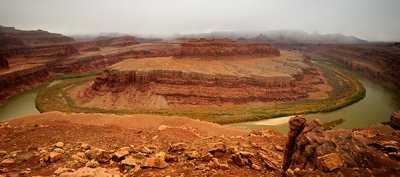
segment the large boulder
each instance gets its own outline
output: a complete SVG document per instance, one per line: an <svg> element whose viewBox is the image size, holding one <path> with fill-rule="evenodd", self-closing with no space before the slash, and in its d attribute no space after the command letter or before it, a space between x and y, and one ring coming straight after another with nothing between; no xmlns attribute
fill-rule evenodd
<svg viewBox="0 0 400 177"><path fill-rule="evenodd" d="M400 150L400 145L398 142L400 139L400 134L396 133L392 128L382 125L377 125L371 128L348 130L339 130L325 131L318 120L312 120L307 122L303 116L295 116L290 119L289 124L290 130L288 136L288 140L285 149L282 169L286 174L296 169L300 170L320 170L325 172L340 171L344 168L387 168L388 164L392 168L400 168L399 158Z"/></svg>
<svg viewBox="0 0 400 177"><path fill-rule="evenodd" d="M395 128L396 129L400 129L400 111L396 111L398 112L394 112L391 116L390 119L390 123L391 127Z"/></svg>

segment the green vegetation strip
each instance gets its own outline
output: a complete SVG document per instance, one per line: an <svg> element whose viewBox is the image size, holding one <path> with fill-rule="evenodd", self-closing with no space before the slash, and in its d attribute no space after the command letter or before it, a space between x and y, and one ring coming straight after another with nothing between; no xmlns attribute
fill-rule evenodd
<svg viewBox="0 0 400 177"><path fill-rule="evenodd" d="M103 72L99 71L94 72L81 74L72 74L68 75L62 74L56 74L56 78L62 80L66 79L81 78L92 76L97 76L101 74Z"/></svg>
<svg viewBox="0 0 400 177"><path fill-rule="evenodd" d="M68 79L63 83L55 85L41 91L36 98L36 106L40 112L57 111L65 112L69 113L73 112L92 113L110 113L119 115L134 114L151 114L173 116L184 116L196 119L223 124L238 123L238 122L253 121L285 116L311 113L332 111L346 106L356 102L365 97L365 90L361 83L354 78L345 75L335 70L319 65L318 66L334 90L328 93L330 98L322 100L317 100L303 99L289 103L278 103L272 106L267 106L255 108L249 108L245 106L209 108L211 107L192 108L151 109L110 110L98 108L81 107L77 106L71 98L67 95L66 90L71 87L85 83L93 80L94 76L69 81Z"/></svg>

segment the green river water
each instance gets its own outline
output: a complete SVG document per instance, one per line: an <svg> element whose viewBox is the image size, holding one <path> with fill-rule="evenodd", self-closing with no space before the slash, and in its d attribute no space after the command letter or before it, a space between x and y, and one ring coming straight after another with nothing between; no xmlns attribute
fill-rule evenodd
<svg viewBox="0 0 400 177"><path fill-rule="evenodd" d="M341 72L354 77L360 81L364 86L366 90L366 94L365 98L356 103L353 104L335 111L324 113L314 113L305 115L306 119L318 118L322 121L332 120L340 118L346 119L344 120L346 121L335 128L360 128L383 122L388 121L391 113L398 109L399 98L399 94L389 90L377 83L363 76L338 65L326 62L316 61L317 64L329 67L341 71ZM11 98L7 103L0 108L0 121L7 120L30 114L39 114L39 112L35 106L35 99L39 91L49 86L63 82L61 80L57 80L29 90ZM230 126L242 127L250 129L265 128L271 128L284 133L288 131L287 122L290 117L284 117L282 118L277 118L258 121L233 124Z"/></svg>
<svg viewBox="0 0 400 177"><path fill-rule="evenodd" d="M379 123L388 121L392 113L398 109L399 101L400 101L399 94L384 87L378 83L369 79L368 78L347 69L342 66L328 62L322 61L313 61L314 63L337 70L344 74L352 76L362 83L366 91L366 97L355 103L340 109L334 111L322 113L315 113L303 115L308 119L319 118L322 122L342 118L346 121L339 125L334 129L347 128L347 129L354 128L361 128L370 126ZM290 117L291 116L286 117L269 119L259 121L245 122L231 125L237 127L242 127L250 129L265 128L271 128L284 133L288 132L288 128L287 123Z"/></svg>

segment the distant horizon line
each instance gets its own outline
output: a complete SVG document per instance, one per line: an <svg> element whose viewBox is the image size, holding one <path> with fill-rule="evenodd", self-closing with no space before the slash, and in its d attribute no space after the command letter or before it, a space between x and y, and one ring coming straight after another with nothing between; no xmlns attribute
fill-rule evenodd
<svg viewBox="0 0 400 177"><path fill-rule="evenodd" d="M14 28L18 30L27 31L35 31L39 30L60 34L71 37L76 36L102 36L102 35L106 36L112 34L120 35L120 36L124 35L128 35L136 37L151 38L158 38L167 39L176 38L177 36L198 35L204 34L221 33L232 33L238 35L237 33L255 33L253 35L257 36L261 34L268 36L268 35L263 33L270 32L275 32L273 31L280 32L278 31L285 32L300 32L305 33L309 35L316 33L322 36L331 35L342 35L346 37L354 37L360 40L364 40L371 43L378 42L399 42L396 40L370 40L359 37L355 35L350 35L337 32L327 33L322 33L314 29L312 33L305 30L281 28L282 29L259 30L214 30L203 32L179 32L166 34L138 33L129 33L113 31L114 32L81 32L83 33L77 32L73 33L65 32L58 32L40 28L34 29L25 29L9 26L0 25L0 26L5 27L10 27Z"/></svg>

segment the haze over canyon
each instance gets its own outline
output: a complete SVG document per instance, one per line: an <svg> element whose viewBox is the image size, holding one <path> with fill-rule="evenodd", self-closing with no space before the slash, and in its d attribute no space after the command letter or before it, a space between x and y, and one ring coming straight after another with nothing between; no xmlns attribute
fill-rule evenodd
<svg viewBox="0 0 400 177"><path fill-rule="evenodd" d="M142 1L58 1L40 0L36 1L0 0L0 176L161 176L165 177L198 176L400 176L400 41L400 23L397 19L400 3L392 0L311 1L228 1L158 0Z"/></svg>

